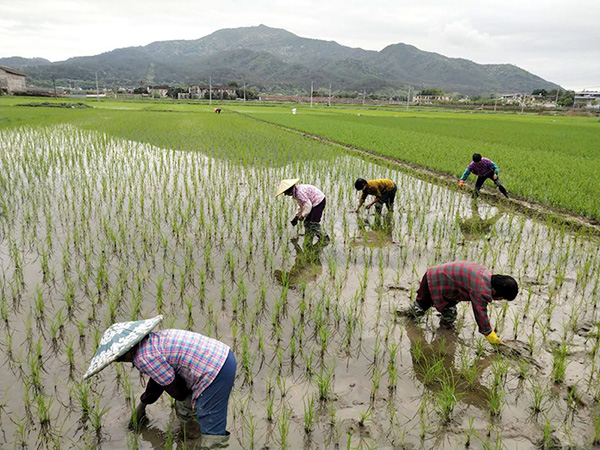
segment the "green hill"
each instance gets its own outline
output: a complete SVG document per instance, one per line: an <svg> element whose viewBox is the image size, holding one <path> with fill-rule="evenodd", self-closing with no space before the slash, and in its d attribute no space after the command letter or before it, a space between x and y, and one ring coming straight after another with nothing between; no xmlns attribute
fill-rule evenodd
<svg viewBox="0 0 600 450"><path fill-rule="evenodd" d="M449 58L439 54L422 51L413 46L400 43L389 46L378 52L343 46L335 42L300 37L285 30L261 25L254 27L223 29L197 40L158 41L142 47L123 48L93 56L71 58L65 61L50 63L46 61L39 64L18 62L12 66L21 70L34 82L52 79L94 80L96 73L102 84L133 86L148 84L176 84L206 83L211 76L214 83L225 83L231 80L248 83L264 91L295 92L308 91L311 81L318 87L332 86L336 90L366 90L371 93L384 88L404 89L409 86L439 88L449 92L459 92L465 94L479 94L495 92L530 92L536 89L556 89L557 85L510 64L484 65L460 58ZM0 59L0 64L11 65L6 59Z"/></svg>

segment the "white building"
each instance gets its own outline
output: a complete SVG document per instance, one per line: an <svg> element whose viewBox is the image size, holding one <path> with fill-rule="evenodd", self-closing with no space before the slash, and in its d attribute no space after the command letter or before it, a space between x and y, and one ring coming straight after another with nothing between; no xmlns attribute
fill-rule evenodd
<svg viewBox="0 0 600 450"><path fill-rule="evenodd" d="M191 98L201 99L205 99L210 90L212 90L212 98L217 99L221 98L225 96L229 99L233 99L237 98L236 88L232 86L214 85L211 87L209 86L195 85L189 87L188 91Z"/></svg>
<svg viewBox="0 0 600 450"><path fill-rule="evenodd" d="M414 103L418 103L433 104L434 102L447 101L451 101L451 95L445 94L433 95L429 95L415 94L412 99Z"/></svg>
<svg viewBox="0 0 600 450"><path fill-rule="evenodd" d="M574 103L582 107L593 108L600 109L600 91L594 91L582 90L584 91L575 92L574 99Z"/></svg>

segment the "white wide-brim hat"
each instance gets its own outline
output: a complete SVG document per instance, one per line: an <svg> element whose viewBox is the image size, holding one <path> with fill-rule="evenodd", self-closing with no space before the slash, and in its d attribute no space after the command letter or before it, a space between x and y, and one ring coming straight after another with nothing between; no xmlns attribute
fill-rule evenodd
<svg viewBox="0 0 600 450"><path fill-rule="evenodd" d="M163 316L159 315L151 319L136 321L115 323L108 328L103 335L98 348L90 363L90 365L82 379L88 378L104 369L108 365L116 360L132 348L145 337L163 320Z"/></svg>
<svg viewBox="0 0 600 450"><path fill-rule="evenodd" d="M275 197L277 197L293 186L298 183L300 179L296 178L297 179L286 179L281 181L280 183L276 194Z"/></svg>

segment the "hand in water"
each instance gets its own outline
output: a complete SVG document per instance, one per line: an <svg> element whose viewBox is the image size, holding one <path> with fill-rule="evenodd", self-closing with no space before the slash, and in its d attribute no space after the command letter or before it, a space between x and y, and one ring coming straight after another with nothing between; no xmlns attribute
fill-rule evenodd
<svg viewBox="0 0 600 450"><path fill-rule="evenodd" d="M137 406L135 411L132 416L132 418L128 425L128 429L131 431L138 431L148 423L148 419L146 413L146 405L140 402Z"/></svg>

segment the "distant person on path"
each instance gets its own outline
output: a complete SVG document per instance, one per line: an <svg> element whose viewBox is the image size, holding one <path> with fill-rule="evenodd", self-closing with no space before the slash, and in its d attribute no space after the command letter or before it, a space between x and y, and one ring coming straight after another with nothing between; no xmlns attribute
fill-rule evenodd
<svg viewBox="0 0 600 450"><path fill-rule="evenodd" d="M218 107L214 109L214 112L218 114L222 113L221 112L221 108L219 107Z"/></svg>
<svg viewBox="0 0 600 450"><path fill-rule="evenodd" d="M162 320L164 316L157 316L152 319L129 322L116 323L107 329L83 379L96 374L112 362L130 362L141 372L150 377L145 391L141 396L132 425L138 426L145 418L147 405L155 403L164 391L175 399L175 410L182 423L187 438L198 438L190 432L196 420L199 426L202 446L208 448L226 443L230 433L226 431L228 402L235 378L236 370L236 359L228 346L220 341L190 331L171 329L155 332L151 332Z"/></svg>
<svg viewBox="0 0 600 450"><path fill-rule="evenodd" d="M474 198L479 196L479 192L485 181L489 178L494 182L502 194L507 198L509 198L508 193L498 178L499 170L495 163L488 158L484 158L478 153L474 153L472 157L472 161L461 177L459 183L459 189L463 186L464 182L469 176L471 172L478 176L475 186L475 189L473 194Z"/></svg>
<svg viewBox="0 0 600 450"><path fill-rule="evenodd" d="M287 179L281 181L275 196L276 197L282 194L293 197L298 204L298 209L294 218L291 222L292 226L296 226L299 221L304 221L307 236L304 242L311 243L314 236L317 236L321 242L325 243L329 242L329 236L322 233L321 228L321 220L326 204L326 198L323 192L314 186L307 184L298 184L299 179Z"/></svg>
<svg viewBox="0 0 600 450"><path fill-rule="evenodd" d="M449 328L453 327L457 316L457 310L456 305L461 301L470 301L479 330L491 344L498 344L502 343L491 326L487 311L487 305L494 300L514 300L518 293L518 284L515 279L510 276L494 274L483 266L469 261L456 261L429 268L423 277L414 303L406 310L397 313L415 319L422 317L433 305L441 314L440 325Z"/></svg>
<svg viewBox="0 0 600 450"><path fill-rule="evenodd" d="M387 206L388 212L392 212L397 189L396 184L391 180L386 178L382 179L369 180L369 181L359 178L355 181L355 189L363 192L358 205L358 206L354 212L358 212L368 196L371 195L375 196L375 201L365 206L368 209L375 204L376 214L381 214L384 204Z"/></svg>

